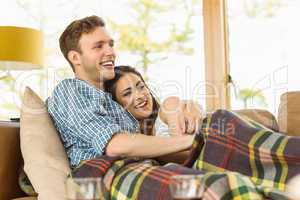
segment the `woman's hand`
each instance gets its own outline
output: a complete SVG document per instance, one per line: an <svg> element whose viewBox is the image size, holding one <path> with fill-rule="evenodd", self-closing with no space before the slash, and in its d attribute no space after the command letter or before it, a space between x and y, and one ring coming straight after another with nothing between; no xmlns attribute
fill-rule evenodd
<svg viewBox="0 0 300 200"><path fill-rule="evenodd" d="M169 97L162 103L161 108L159 113L161 120L168 124L169 128L169 132L172 134L192 134L196 132L200 129L201 123L203 119L204 114L203 113L202 107L197 103L193 101L183 101L181 100L177 97Z"/></svg>
<svg viewBox="0 0 300 200"><path fill-rule="evenodd" d="M160 108L159 113L161 120L167 124L170 134L179 135L184 134L186 129L185 125L185 121L183 113L185 105L183 101L182 101L177 97L167 97L169 98L165 99Z"/></svg>
<svg viewBox="0 0 300 200"><path fill-rule="evenodd" d="M192 134L198 132L201 127L202 121L204 117L204 113L203 109L201 105L194 101L188 100L190 101L184 101L184 107L183 114L185 121L185 128L186 126L185 132L189 134Z"/></svg>

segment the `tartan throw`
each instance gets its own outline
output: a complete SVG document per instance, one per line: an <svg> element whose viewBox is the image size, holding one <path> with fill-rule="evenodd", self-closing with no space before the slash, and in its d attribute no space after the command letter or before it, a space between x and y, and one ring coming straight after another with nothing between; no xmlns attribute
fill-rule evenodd
<svg viewBox="0 0 300 200"><path fill-rule="evenodd" d="M202 179L204 190L202 199L208 200L221 199L266 199L283 200L288 199L284 192L285 182L294 175L300 172L299 161L299 155L296 146L300 142L298 138L286 136L272 131L248 119L245 119L231 112L223 110L219 110L206 118L203 124L201 132L196 135L190 155L184 166L172 163L162 166L154 160L128 159L114 158L103 156L91 160L83 161L72 173L72 177L101 177L105 186L104 193L105 199L131 199L152 200L156 199L167 200L172 199L168 186L170 182L170 178L175 175L188 174L203 174Z"/></svg>
<svg viewBox="0 0 300 200"><path fill-rule="evenodd" d="M238 172L251 178L254 184L264 187L269 187L278 189L284 191L286 182L291 178L300 172L300 148L297 147L300 145L300 137L293 137L275 132L249 119L245 119L232 112L224 110L219 110L206 118L203 124L202 130L204 138L204 145L200 145L201 152L195 162L193 168L200 170L218 172L231 171Z"/></svg>
<svg viewBox="0 0 300 200"><path fill-rule="evenodd" d="M100 156L100 157L82 162L77 168L73 170L71 176L74 177L101 177L104 185L104 195L105 199L125 199L139 199L144 200L148 199L167 200L171 200L172 198L169 189L170 178L175 175L186 174L203 174L201 171L185 167L177 164L171 163L161 167L157 161L150 159L143 160L137 159L127 159L113 158L106 156Z"/></svg>

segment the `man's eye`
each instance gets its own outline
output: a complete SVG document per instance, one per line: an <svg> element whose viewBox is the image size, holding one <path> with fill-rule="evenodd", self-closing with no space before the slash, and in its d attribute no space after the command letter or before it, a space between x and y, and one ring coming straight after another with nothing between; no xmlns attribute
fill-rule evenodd
<svg viewBox="0 0 300 200"><path fill-rule="evenodd" d="M109 43L110 47L113 47L114 46L114 42L112 41Z"/></svg>
<svg viewBox="0 0 300 200"><path fill-rule="evenodd" d="M103 45L98 45L94 48L102 48Z"/></svg>

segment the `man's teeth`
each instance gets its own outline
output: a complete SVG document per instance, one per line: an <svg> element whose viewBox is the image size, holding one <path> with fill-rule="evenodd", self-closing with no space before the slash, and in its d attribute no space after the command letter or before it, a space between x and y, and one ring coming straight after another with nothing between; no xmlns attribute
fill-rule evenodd
<svg viewBox="0 0 300 200"><path fill-rule="evenodd" d="M101 65L105 66L108 65L106 66L110 65L109 66L113 65L113 61L108 61L101 63Z"/></svg>

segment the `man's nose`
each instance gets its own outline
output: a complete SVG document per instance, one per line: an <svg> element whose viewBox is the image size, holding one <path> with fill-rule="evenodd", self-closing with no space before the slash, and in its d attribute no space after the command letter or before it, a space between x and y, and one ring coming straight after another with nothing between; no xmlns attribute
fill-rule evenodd
<svg viewBox="0 0 300 200"><path fill-rule="evenodd" d="M106 45L106 47L105 51L106 55L108 55L115 56L115 52L113 47L109 45Z"/></svg>

